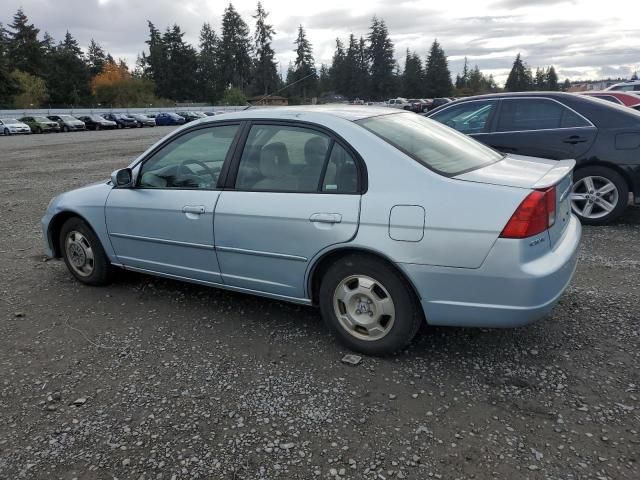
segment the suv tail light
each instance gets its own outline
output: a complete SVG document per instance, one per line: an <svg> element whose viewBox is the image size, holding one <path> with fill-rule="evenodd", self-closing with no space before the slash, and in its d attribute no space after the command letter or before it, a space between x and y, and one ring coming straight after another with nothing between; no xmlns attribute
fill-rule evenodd
<svg viewBox="0 0 640 480"><path fill-rule="evenodd" d="M522 202L516 210L503 230L500 237L505 238L526 238L543 232L555 224L556 210L556 191L555 186L542 190L535 190L528 195Z"/></svg>

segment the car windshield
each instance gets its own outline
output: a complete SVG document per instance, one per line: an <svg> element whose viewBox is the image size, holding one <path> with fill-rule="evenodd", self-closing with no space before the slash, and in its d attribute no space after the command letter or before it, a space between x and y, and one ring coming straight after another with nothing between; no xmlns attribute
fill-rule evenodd
<svg viewBox="0 0 640 480"><path fill-rule="evenodd" d="M2 122L5 124L14 124L23 123L21 122L20 122L16 119L12 118L8 118L6 119L2 119Z"/></svg>
<svg viewBox="0 0 640 480"><path fill-rule="evenodd" d="M75 121L78 120L74 117L70 115L59 115L59 117L61 120L68 121Z"/></svg>
<svg viewBox="0 0 640 480"><path fill-rule="evenodd" d="M456 131L437 122L412 113L400 113L371 117L356 121L362 126L413 158L425 166L439 173L449 176L454 176L501 160L503 155Z"/></svg>
<svg viewBox="0 0 640 480"><path fill-rule="evenodd" d="M91 115L89 118L94 121L103 121L106 120L102 117L98 115Z"/></svg>
<svg viewBox="0 0 640 480"><path fill-rule="evenodd" d="M41 116L37 116L33 119L37 122L52 122L49 119Z"/></svg>

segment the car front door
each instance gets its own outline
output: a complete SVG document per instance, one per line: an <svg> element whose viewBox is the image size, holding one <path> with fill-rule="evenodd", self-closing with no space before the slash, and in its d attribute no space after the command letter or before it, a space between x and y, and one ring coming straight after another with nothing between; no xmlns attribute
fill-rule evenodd
<svg viewBox="0 0 640 480"><path fill-rule="evenodd" d="M154 272L177 278L184 278L212 283L221 283L220 272L214 248L213 225L214 209L221 191L217 190L218 177L225 161L231 154L240 125L231 123L205 126L181 133L152 153L134 169L135 185L131 188L114 188L107 199L105 213L110 241L121 264L131 269Z"/></svg>
<svg viewBox="0 0 640 480"><path fill-rule="evenodd" d="M559 160L577 158L588 150L597 136L597 128L587 119L558 101L548 98L507 98L501 100L493 130L489 133L478 134L477 139L505 153L511 153Z"/></svg>
<svg viewBox="0 0 640 480"><path fill-rule="evenodd" d="M364 174L355 153L324 130L297 123L272 123L254 122L247 130L243 149L237 155L226 182L227 188L221 194L215 210L214 226L217 255L225 284L254 291L259 291L290 298L305 298L304 277L311 260L318 252L331 245L349 241L357 233L361 192Z"/></svg>

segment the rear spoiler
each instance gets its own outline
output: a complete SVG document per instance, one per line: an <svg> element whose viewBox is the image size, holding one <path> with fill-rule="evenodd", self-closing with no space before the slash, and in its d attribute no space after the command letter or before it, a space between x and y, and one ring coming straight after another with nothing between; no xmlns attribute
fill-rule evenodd
<svg viewBox="0 0 640 480"><path fill-rule="evenodd" d="M571 160L559 160L556 165L537 181L533 188L536 189L543 189L555 185L569 173L572 171L576 164L576 160L571 159Z"/></svg>

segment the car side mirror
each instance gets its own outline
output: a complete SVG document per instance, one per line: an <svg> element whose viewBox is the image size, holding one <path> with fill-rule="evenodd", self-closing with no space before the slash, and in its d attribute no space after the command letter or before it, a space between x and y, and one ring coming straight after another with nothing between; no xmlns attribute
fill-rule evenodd
<svg viewBox="0 0 640 480"><path fill-rule="evenodd" d="M128 188L133 186L133 174L131 168L126 168L114 171L111 175L111 180L114 187L119 188Z"/></svg>

